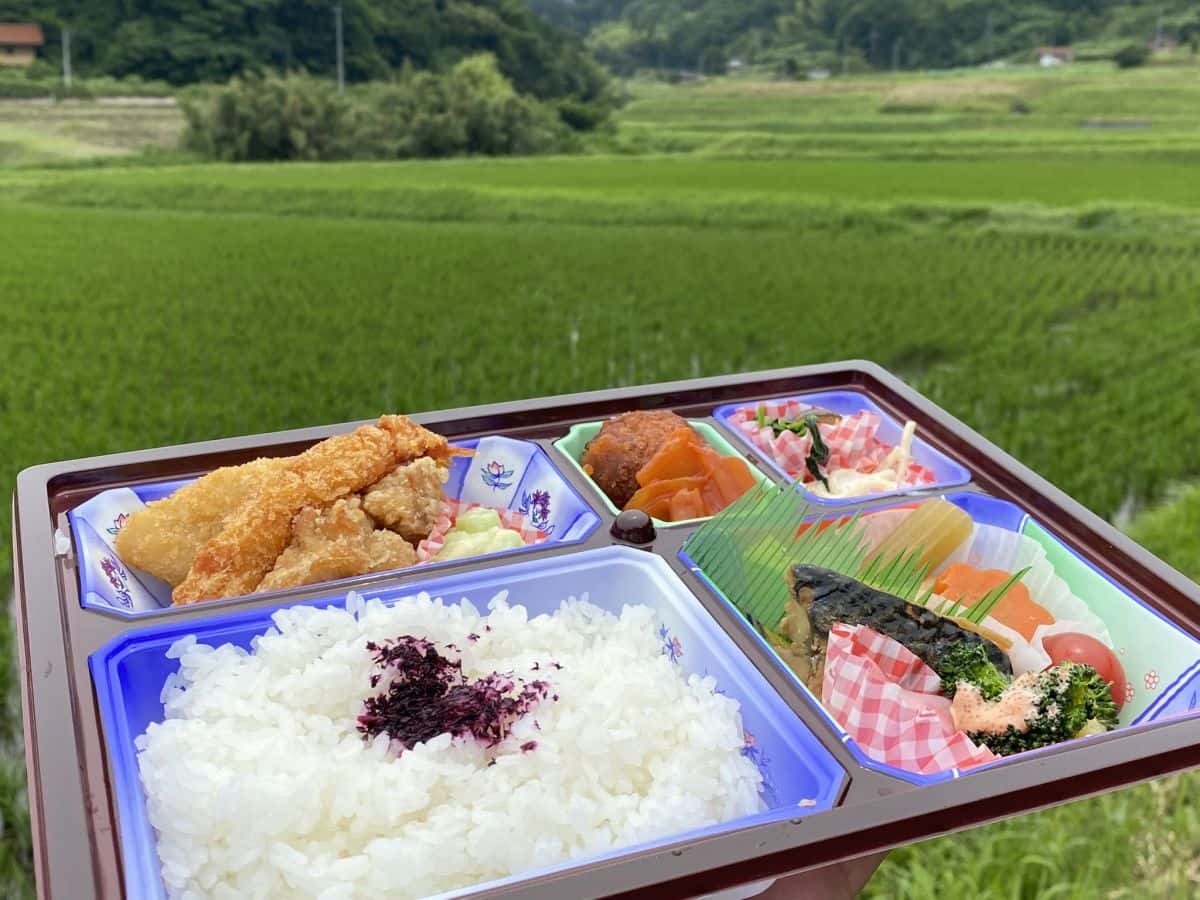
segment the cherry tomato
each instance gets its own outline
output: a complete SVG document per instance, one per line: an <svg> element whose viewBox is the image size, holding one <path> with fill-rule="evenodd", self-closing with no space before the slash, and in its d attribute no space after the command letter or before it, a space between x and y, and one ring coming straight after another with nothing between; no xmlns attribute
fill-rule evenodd
<svg viewBox="0 0 1200 900"><path fill-rule="evenodd" d="M1127 683L1123 669L1117 657L1112 650L1098 640L1087 635L1071 633L1050 635L1043 640L1043 646L1054 665L1064 661L1072 661L1093 667L1104 680L1110 683L1113 698L1118 711L1124 706Z"/></svg>

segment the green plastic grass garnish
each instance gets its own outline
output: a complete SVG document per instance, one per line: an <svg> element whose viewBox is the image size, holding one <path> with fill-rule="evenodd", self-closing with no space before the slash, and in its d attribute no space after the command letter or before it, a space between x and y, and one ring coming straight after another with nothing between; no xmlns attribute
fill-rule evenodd
<svg viewBox="0 0 1200 900"><path fill-rule="evenodd" d="M932 572L930 565L920 563L923 547L904 549L887 559L876 555L867 563L868 544L858 512L842 521L806 522L812 509L790 485L758 486L699 528L685 544L685 551L707 578L757 627L776 627L785 614L788 595L785 573L790 565L818 566L853 578L871 587L919 606L927 606L933 594L932 588L922 588ZM979 625L1028 569L1023 569L968 608L956 602L940 613Z"/></svg>

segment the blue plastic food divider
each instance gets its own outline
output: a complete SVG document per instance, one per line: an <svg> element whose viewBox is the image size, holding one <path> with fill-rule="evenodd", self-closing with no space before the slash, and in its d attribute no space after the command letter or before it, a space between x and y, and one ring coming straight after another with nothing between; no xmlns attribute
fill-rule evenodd
<svg viewBox="0 0 1200 900"><path fill-rule="evenodd" d="M549 543L578 544L600 525L600 517L557 470L546 453L534 443L504 437L494 436L454 443L455 446L476 451L474 457L455 457L444 489L448 498L522 513L533 526L549 535ZM122 563L113 542L129 515L193 482L193 478L104 491L68 513L80 577L80 596L83 607L103 609L134 617L171 606L171 585ZM531 546L486 555L490 557L527 552Z"/></svg>
<svg viewBox="0 0 1200 900"><path fill-rule="evenodd" d="M423 590L452 604L467 599L482 611L497 593L508 589L510 605L524 605L531 616L552 613L568 597L586 595L591 602L618 615L625 605L647 605L656 611L656 632L662 651L687 673L715 677L718 689L740 702L747 741L743 753L755 762L764 776L763 799L769 808L763 813L687 833L687 839L699 839L734 828L816 813L836 805L845 779L844 771L660 557L629 548L612 547L522 562L502 568L463 573L365 594L390 603ZM275 607L169 623L129 632L107 644L89 658L112 773L127 892L137 898L166 897L138 773L134 740L153 722L162 721L161 687L179 663L166 657L166 651L178 638L194 634L199 642L214 645L232 643L245 648L269 627ZM591 862L612 859L682 838L676 835L587 859ZM345 594L333 594L297 605L344 606ZM538 872L563 870L581 860ZM494 884L519 881L530 872Z"/></svg>
<svg viewBox="0 0 1200 900"><path fill-rule="evenodd" d="M945 499L966 511L974 522L1028 535L1033 531L1040 531L1043 546L1051 545L1068 559L1075 572L1065 573L1056 567L1058 577L1074 574L1119 594L1121 606L1118 611L1130 620L1124 629L1137 636L1144 645L1157 645L1162 652L1156 665L1164 672L1162 694L1124 727L1131 727L1174 715L1189 714L1200 707L1200 644L1171 622L1110 579L1056 538L1046 532L1023 510L1011 502L975 492L962 491L942 495ZM1002 764L1005 760L998 760L964 772L954 769L934 775L922 775L877 762L866 755L795 674L780 660L779 665L808 696L827 721L841 736L846 747L865 768L885 773L918 785L929 785ZM682 549L678 555L700 580L735 612L746 630L769 655L775 655L769 643L743 618L730 601ZM1095 607L1095 593L1075 591L1113 630L1112 614L1105 615ZM1133 677L1131 670L1135 654L1126 654L1119 649L1120 658L1128 679ZM835 518L836 514L824 511L811 518ZM879 509L887 509L915 502L909 499ZM1043 753L1055 749L1048 747L1028 753ZM1168 670L1177 673L1167 679Z"/></svg>
<svg viewBox="0 0 1200 900"><path fill-rule="evenodd" d="M719 406L712 415L765 463L785 478L791 479L787 472L766 452L757 447L731 420L738 409L754 408L758 402L778 403L797 401L845 416L867 411L879 416L880 422L876 435L880 441L893 445L898 444L903 433L903 424L885 412L867 396L853 391L829 391ZM809 502L823 506L834 506L910 493L915 490L928 490L956 487L969 483L971 475L967 469L924 441L918 424L911 451L913 460L930 470L935 475L935 482L931 484L845 498L823 498L812 494L798 482L798 488Z"/></svg>

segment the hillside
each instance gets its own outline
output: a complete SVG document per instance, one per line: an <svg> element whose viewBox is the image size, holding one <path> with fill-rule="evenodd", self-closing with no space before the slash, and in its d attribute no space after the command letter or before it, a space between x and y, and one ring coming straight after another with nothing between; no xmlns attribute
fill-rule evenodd
<svg viewBox="0 0 1200 900"><path fill-rule="evenodd" d="M531 7L546 20L585 37L598 59L618 71L629 72L646 67L716 72L734 58L746 65L768 64L793 73L816 64L839 69L845 62L856 68L946 68L1032 54L1037 46L1073 44L1085 55L1108 56L1126 42L1146 43L1160 34L1184 45L1186 53L1200 36L1200 9L1186 0L1167 0L1156 4L1136 0L896 0L738 0L529 0Z"/></svg>
<svg viewBox="0 0 1200 900"><path fill-rule="evenodd" d="M260 0L252 4L223 0L200 4L186 0L131 5L95 0L0 0L0 21L35 21L42 25L48 40L37 68L52 72L61 59L61 31L70 29L73 70L79 76L135 76L177 85L223 81L244 71L268 68L332 76L336 70L335 3L314 4L298 0ZM572 97L588 102L602 92L605 78L576 37L535 16L521 0L342 0L345 77L352 82L388 78L407 64L416 68L442 70L475 53L491 52L519 91L544 99Z"/></svg>

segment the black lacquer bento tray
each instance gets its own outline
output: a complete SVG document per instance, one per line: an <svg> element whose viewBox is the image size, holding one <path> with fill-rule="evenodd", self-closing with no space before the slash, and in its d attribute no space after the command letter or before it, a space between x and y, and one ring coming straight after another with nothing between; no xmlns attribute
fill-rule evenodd
<svg viewBox="0 0 1200 900"><path fill-rule="evenodd" d="M1165 712L1104 735L1021 756L961 777L921 784L867 764L739 615L679 558L684 543L696 526L661 527L649 551L664 562L846 775L822 811L729 830L704 839L669 842L603 862L582 864L464 895L545 898L619 896L689 897L789 874L1134 783L1200 765L1200 718L1189 703L1158 704ZM112 753L102 721L88 657L125 634L156 624L202 623L214 616L331 596L329 584L139 614L137 618L82 602L77 547L64 548L62 535L71 534L67 513L107 490L183 479L261 456L292 454L360 422L149 450L36 466L19 474L14 502L16 616L38 896L73 899L128 896ZM715 430L769 480L781 479L779 470L738 437L714 411L731 404L833 391L855 391L895 420L913 419L926 446L968 472L969 482L952 487L1012 503L1095 571L1190 638L1200 638L1200 588L890 374L872 363L853 361L425 413L412 418L456 441L496 435L536 443L600 522L576 540L544 543L523 553L438 565L438 578L578 554L621 543L609 534L614 514L579 467L564 464L558 444L573 427L631 409L669 409ZM427 581L435 574L420 568L338 582L337 590L383 590ZM837 513L883 505L893 497L838 505ZM928 487L920 495L947 494L948 487Z"/></svg>

